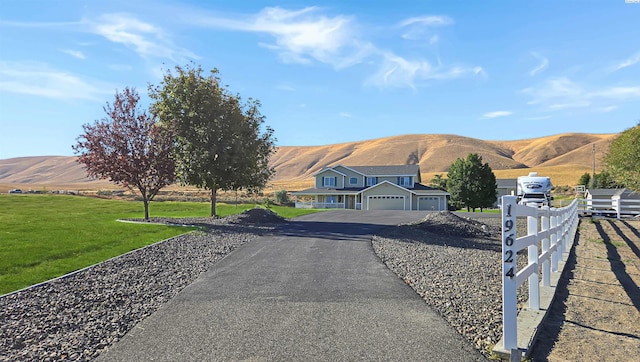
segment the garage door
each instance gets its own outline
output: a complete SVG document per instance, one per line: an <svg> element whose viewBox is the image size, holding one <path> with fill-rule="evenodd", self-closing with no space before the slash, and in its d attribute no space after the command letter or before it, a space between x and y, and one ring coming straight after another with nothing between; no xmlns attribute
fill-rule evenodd
<svg viewBox="0 0 640 362"><path fill-rule="evenodd" d="M405 200L404 196L369 196L368 210L404 210L405 204Z"/></svg>
<svg viewBox="0 0 640 362"><path fill-rule="evenodd" d="M420 197L419 200L419 210L436 210L436 211L440 210L440 204L439 206L440 201L438 197Z"/></svg>

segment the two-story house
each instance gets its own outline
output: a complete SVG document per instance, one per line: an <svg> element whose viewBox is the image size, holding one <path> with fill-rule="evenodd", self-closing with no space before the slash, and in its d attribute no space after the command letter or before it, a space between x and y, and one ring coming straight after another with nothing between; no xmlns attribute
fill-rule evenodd
<svg viewBox="0 0 640 362"><path fill-rule="evenodd" d="M447 210L447 198L450 194L444 191L421 184L420 169L418 165L386 166L338 166L327 167L315 174L315 187L305 190L292 193L296 199L296 207L321 208L337 208L371 210L432 210L436 211ZM298 198L314 199L312 201L298 202Z"/></svg>

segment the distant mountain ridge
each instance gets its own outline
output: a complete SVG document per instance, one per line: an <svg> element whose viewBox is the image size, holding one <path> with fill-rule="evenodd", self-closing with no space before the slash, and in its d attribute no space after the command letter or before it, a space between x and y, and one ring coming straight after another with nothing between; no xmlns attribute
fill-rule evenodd
<svg viewBox="0 0 640 362"><path fill-rule="evenodd" d="M307 178L326 166L338 164L351 165L374 165L419 164L422 173L446 172L451 164L458 158L464 158L470 153L477 153L495 170L574 165L590 167L593 162L593 145L597 148L596 167L601 168L601 156L609 147L609 143L619 134L597 134L569 133L545 137L511 141L488 141L454 135L404 135L365 141L321 146L296 147L292 146L281 147L271 160L277 171L276 180L295 180Z"/></svg>
<svg viewBox="0 0 640 362"><path fill-rule="evenodd" d="M418 164L423 173L446 172L449 166L458 158L464 158L470 153L477 153L495 170L561 166L577 166L590 168L593 162L593 146L597 149L596 166L600 170L602 154L608 150L609 144L619 134L600 134L569 133L544 137L511 141L489 141L454 135L438 134L420 134L396 136L364 141L318 146L281 146L271 159L271 163L276 170L274 181L285 181L308 180L315 173L327 166L339 164L359 166ZM91 180L87 178L83 166L76 162L75 156L36 156L0 160L0 185L36 185L40 186L71 185L86 186L106 184L105 180Z"/></svg>

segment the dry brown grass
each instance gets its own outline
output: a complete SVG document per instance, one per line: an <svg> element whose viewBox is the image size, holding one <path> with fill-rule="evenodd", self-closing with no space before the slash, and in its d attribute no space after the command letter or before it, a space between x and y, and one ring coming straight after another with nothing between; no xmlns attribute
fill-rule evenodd
<svg viewBox="0 0 640 362"><path fill-rule="evenodd" d="M267 189L267 193L279 190L300 190L313 186L313 174L327 166L339 164L350 165L380 165L419 164L423 175L423 183L427 183L437 173L445 174L449 166L458 158L465 158L470 153L477 153L489 164L498 178L514 178L532 171L551 177L554 185L574 185L584 172L591 172L594 144L596 148L596 170L602 170L601 158L617 134L591 134L571 133L538 138L510 141L488 141L453 135L438 135L422 134L397 136L364 141L321 146L293 147L280 147L271 161L277 172ZM83 167L75 161L76 157L64 156L44 156L0 160L0 193L13 188L86 190L95 189L117 189L118 187L105 181L91 181L87 179Z"/></svg>

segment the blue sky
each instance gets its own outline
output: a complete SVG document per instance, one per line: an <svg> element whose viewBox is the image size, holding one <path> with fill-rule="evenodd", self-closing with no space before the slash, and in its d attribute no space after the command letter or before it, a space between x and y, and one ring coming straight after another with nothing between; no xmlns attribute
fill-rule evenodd
<svg viewBox="0 0 640 362"><path fill-rule="evenodd" d="M617 133L635 125L640 118L640 4L633 0L519 1L278 1L97 1L1 0L0 5L0 159L24 156L73 155L71 147L82 132L82 125L104 117L103 105L114 100L115 92L128 86L137 88L148 106L147 84L159 84L164 70L193 61L207 70L217 68L224 83L232 92L261 100L267 124L274 128L280 146L332 144L406 134L455 134L488 140L510 140L546 136L566 132Z"/></svg>

